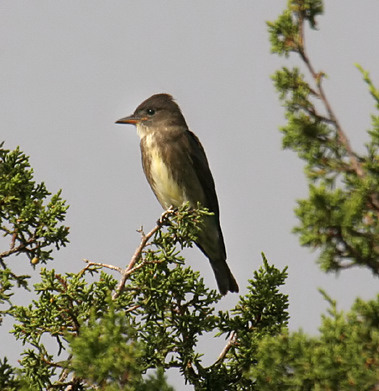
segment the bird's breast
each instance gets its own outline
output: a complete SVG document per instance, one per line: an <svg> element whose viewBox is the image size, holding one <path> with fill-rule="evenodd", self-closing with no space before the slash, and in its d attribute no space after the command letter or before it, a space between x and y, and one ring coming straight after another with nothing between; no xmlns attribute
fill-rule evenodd
<svg viewBox="0 0 379 391"><path fill-rule="evenodd" d="M172 169L168 166L169 162L164 158L163 154L164 152L155 141L152 136L146 136L144 141L142 153L145 173L150 184L155 194L163 208L166 209L171 206L178 207L187 201L184 188L182 188L172 174Z"/></svg>

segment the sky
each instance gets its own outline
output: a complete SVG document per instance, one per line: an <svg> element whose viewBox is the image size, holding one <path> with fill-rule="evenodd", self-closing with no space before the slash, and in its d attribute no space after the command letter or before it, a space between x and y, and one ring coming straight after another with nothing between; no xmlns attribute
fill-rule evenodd
<svg viewBox="0 0 379 391"><path fill-rule="evenodd" d="M261 264L261 251L279 268L288 267L289 276L283 291L289 295L290 329L316 334L327 305L318 291L319 286L338 302L338 309L348 310L356 297L370 299L378 292L377 281L367 270L352 269L337 276L321 272L316 264L317 254L299 246L298 238L290 232L297 222L293 211L297 200L307 196L307 186L303 173L303 164L292 151L282 151L279 127L285 124L283 111L269 76L281 67L301 64L296 58L280 58L270 53L266 21L276 19L285 6L286 0L257 1L251 0L228 1L116 0L111 2L67 0L63 2L19 0L2 2L0 6L0 115L2 127L1 138L9 150L19 146L29 156L37 181L44 181L51 193L60 190L70 206L66 223L70 226L70 245L55 254L55 260L49 266L62 273L80 271L83 267L83 258L122 266L127 264L139 242L138 227L152 228L162 209L147 184L140 162L139 140L134 127L115 125L116 120L132 113L140 103L154 93L164 92L172 94L181 107L187 123L200 139L206 151L216 185L229 265L239 283L241 294L246 293L247 281ZM325 15L318 19L318 31L306 31L308 53L316 69L328 74L324 87L336 114L356 151L363 152L374 104L354 64L358 63L368 70L375 84L379 86L377 1L328 0L325 5ZM217 288L208 260L195 248L185 251L186 262L200 272L209 287ZM226 342L207 337L201 340L201 349L207 352L204 361L211 364ZM227 294L218 308L226 310L234 307L239 297L234 294ZM12 267L19 272L31 272L26 260L13 258ZM4 331L4 326L0 333L7 349L13 349L12 337ZM178 388L183 386L179 375L171 372L169 381Z"/></svg>

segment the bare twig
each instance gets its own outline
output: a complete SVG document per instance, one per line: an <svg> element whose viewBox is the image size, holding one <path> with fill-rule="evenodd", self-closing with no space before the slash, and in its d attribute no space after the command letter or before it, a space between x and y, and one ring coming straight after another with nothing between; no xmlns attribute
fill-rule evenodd
<svg viewBox="0 0 379 391"><path fill-rule="evenodd" d="M92 266L96 266L109 269L118 271L121 275L123 271L124 270L120 267L116 266L99 262L94 262L87 259L83 259L84 262L88 264L87 265L80 273L82 274Z"/></svg>
<svg viewBox="0 0 379 391"><path fill-rule="evenodd" d="M61 373L58 380L58 383L62 383L68 378L70 371L66 368L64 368ZM71 360L72 356L71 354L68 358L68 360Z"/></svg>
<svg viewBox="0 0 379 391"><path fill-rule="evenodd" d="M116 289L112 299L116 299L121 293L124 288L126 281L128 277L131 273L136 263L140 258L142 254L143 249L144 249L148 242L167 220L168 217L173 213L173 209L169 208L168 210L163 213L158 221L156 226L147 234L142 233L142 238L140 244L135 251L126 269L122 272L122 276Z"/></svg>
<svg viewBox="0 0 379 391"><path fill-rule="evenodd" d="M33 236L28 239L28 240L21 244L16 247L14 246L13 239L12 240L11 246L10 250L0 253L0 258L4 258L9 256L13 254L21 251L25 249L28 245L34 243L36 240L36 238L33 234Z"/></svg>
<svg viewBox="0 0 379 391"><path fill-rule="evenodd" d="M315 82L317 89L317 95L321 100L323 102L329 117L327 122L331 122L335 127L339 141L345 150L349 158L353 170L359 178L365 178L365 172L356 154L353 150L350 143L337 118L333 111L324 91L322 84L323 72L316 72L307 54L305 47L304 24L304 18L301 12L298 13L299 31L299 40L297 46L298 53L306 65L311 75ZM369 197L370 206L378 212L379 210L379 196L378 192L372 192Z"/></svg>
<svg viewBox="0 0 379 391"><path fill-rule="evenodd" d="M221 363L225 358L230 349L237 344L237 333L234 331L233 331L228 341L228 342L224 348L216 361L217 364Z"/></svg>
<svg viewBox="0 0 379 391"><path fill-rule="evenodd" d="M128 276L134 272L135 271L143 267L148 264L156 264L164 262L161 260L153 260L151 261L144 261L131 269L130 268L127 272L126 270L125 273Z"/></svg>
<svg viewBox="0 0 379 391"><path fill-rule="evenodd" d="M113 295L112 298L115 299L119 296L124 288L127 279L130 274L148 264L159 263L162 261L145 261L140 264L135 266L141 257L143 250L148 244L149 241L162 226L166 223L169 216L173 214L174 210L173 208L169 208L169 209L165 211L157 222L157 224L149 233L145 234L141 228L139 231L142 237L141 241L139 245L135 251L128 265L125 269L117 266L100 262L94 262L87 259L83 259L84 262L87 263L86 267L81 270L80 274L84 273L92 266L114 270L121 274L121 278ZM129 310L132 311L133 307Z"/></svg>
<svg viewBox="0 0 379 391"><path fill-rule="evenodd" d="M135 310L141 306L142 305L135 305L125 310L125 312L131 312Z"/></svg>
<svg viewBox="0 0 379 391"><path fill-rule="evenodd" d="M12 237L10 247L11 250L14 249L17 237L17 233L15 231L12 235Z"/></svg>
<svg viewBox="0 0 379 391"><path fill-rule="evenodd" d="M330 120L334 125L336 129L339 140L342 145L345 149L348 155L353 168L356 173L360 178L364 177L364 172L360 163L358 160L356 155L352 149L350 143L337 118L333 111L322 86L322 73L317 73L314 68L306 52L305 46L304 29L304 20L303 16L301 12L298 13L299 29L300 36L299 39L298 48L298 52L300 56L306 65L311 75L315 82L317 89L319 98L321 99L324 104Z"/></svg>

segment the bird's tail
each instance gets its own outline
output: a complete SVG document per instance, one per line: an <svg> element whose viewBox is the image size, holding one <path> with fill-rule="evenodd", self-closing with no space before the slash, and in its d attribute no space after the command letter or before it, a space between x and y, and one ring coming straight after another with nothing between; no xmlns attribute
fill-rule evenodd
<svg viewBox="0 0 379 391"><path fill-rule="evenodd" d="M218 220L215 216L211 216L204 221L204 229L199 232L198 240L195 242L198 246L208 258L212 266L220 293L224 296L228 291L233 292L239 292L239 287L226 262L226 252L222 232Z"/></svg>
<svg viewBox="0 0 379 391"><path fill-rule="evenodd" d="M218 287L219 290L222 295L225 295L228 291L233 292L239 292L239 287L225 260L221 259L215 260L210 259L211 266L214 272Z"/></svg>

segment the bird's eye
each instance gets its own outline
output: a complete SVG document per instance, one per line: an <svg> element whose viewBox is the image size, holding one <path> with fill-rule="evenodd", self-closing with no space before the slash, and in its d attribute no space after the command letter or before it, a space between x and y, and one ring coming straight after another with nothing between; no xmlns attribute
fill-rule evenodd
<svg viewBox="0 0 379 391"><path fill-rule="evenodd" d="M148 110L147 108L147 113L150 117L151 116L155 114L155 110L150 108Z"/></svg>

